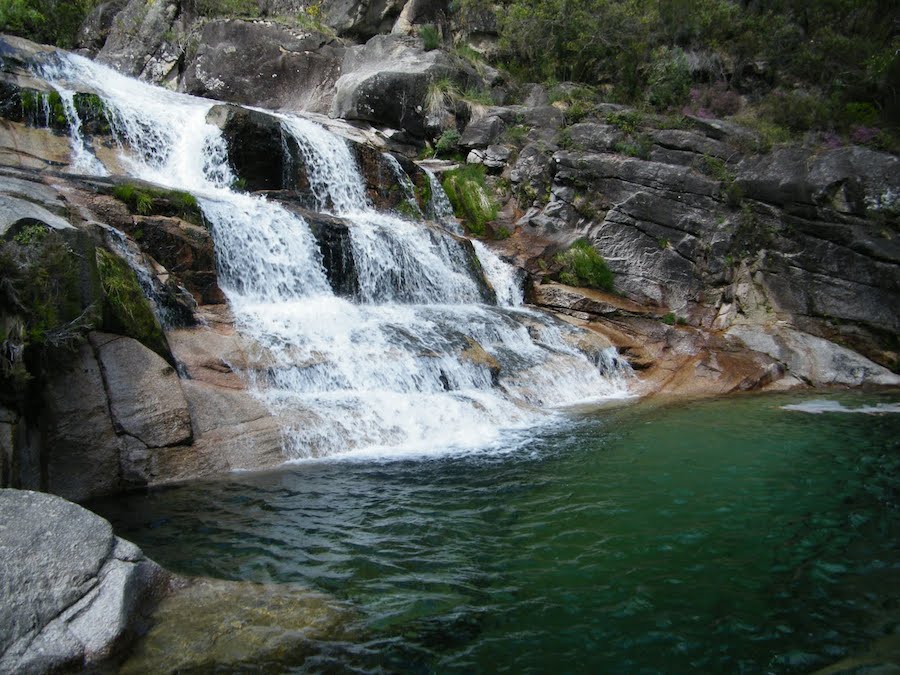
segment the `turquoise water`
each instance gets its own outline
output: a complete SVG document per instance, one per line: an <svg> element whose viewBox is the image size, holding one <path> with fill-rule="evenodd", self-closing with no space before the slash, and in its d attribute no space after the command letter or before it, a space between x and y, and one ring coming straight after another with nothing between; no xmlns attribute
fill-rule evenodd
<svg viewBox="0 0 900 675"><path fill-rule="evenodd" d="M823 667L900 628L900 414L786 411L782 406L826 399L848 406L896 404L900 396L845 393L738 397L679 405L635 404L574 414L510 451L394 461L326 461L299 465L274 473L232 476L226 481L185 485L92 505L152 558L177 572L259 582L300 582L351 603L358 617L358 640L319 644L314 657L253 666L271 670L422 672L792 673Z"/></svg>

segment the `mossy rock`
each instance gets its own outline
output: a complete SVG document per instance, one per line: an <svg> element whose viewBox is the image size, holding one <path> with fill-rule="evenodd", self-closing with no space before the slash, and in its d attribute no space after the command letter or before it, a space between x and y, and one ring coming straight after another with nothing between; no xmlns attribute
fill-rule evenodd
<svg viewBox="0 0 900 675"><path fill-rule="evenodd" d="M146 298L135 273L124 260L101 248L96 248L96 263L104 298L103 313L103 324L105 329L111 332L126 335L136 339L166 359L171 357L162 328Z"/></svg>
<svg viewBox="0 0 900 675"><path fill-rule="evenodd" d="M196 225L204 225L204 220L196 198L191 193L175 190L169 190L130 183L124 183L114 187L111 194L124 203L131 213L144 216L157 215L176 217Z"/></svg>
<svg viewBox="0 0 900 675"><path fill-rule="evenodd" d="M30 381L41 376L51 357L58 353L62 358L99 323L99 292L93 262L93 241L78 230L57 231L38 221L24 222L15 225L0 242L0 266L3 282L0 286L0 343L4 344L0 357L0 401L13 404L25 392Z"/></svg>

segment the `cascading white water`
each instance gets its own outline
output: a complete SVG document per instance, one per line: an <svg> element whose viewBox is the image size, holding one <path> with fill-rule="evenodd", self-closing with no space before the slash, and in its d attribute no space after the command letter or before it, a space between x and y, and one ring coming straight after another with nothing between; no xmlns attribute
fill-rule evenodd
<svg viewBox="0 0 900 675"><path fill-rule="evenodd" d="M359 291L354 300L336 296L329 285L321 251L305 219L273 201L232 191L235 176L227 163L227 149L219 129L205 121L214 102L173 93L140 83L74 55L42 73L61 87L94 89L105 101L126 169L135 177L195 193L214 235L220 279L241 331L259 344L260 360L246 374L259 396L284 420L285 450L294 458L357 452L389 453L490 445L507 430L531 425L553 416L546 408L625 393L615 350L598 350L590 359L578 347L580 333L540 312L519 308L523 298L513 269L477 242L472 245L445 229L374 211L367 198L364 183L346 142L306 119L278 114L283 130L299 147L318 210L330 212L347 222ZM497 306L485 302L491 295L479 278L481 267L497 295ZM444 204L437 206L442 222L451 223Z"/></svg>
<svg viewBox="0 0 900 675"><path fill-rule="evenodd" d="M463 230L458 220L455 216L451 203L439 180L433 171L427 168L423 169L429 181L431 190L431 199L427 208L429 217L446 229L460 235L464 234Z"/></svg>
<svg viewBox="0 0 900 675"><path fill-rule="evenodd" d="M473 245L486 275L495 290L498 304L505 306L517 307L522 305L524 301L522 282L515 267L505 262L478 240L472 240Z"/></svg>

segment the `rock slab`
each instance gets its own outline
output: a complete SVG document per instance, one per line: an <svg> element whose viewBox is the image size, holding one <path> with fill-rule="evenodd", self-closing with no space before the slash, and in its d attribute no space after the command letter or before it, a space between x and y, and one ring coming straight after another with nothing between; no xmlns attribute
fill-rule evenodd
<svg viewBox="0 0 900 675"><path fill-rule="evenodd" d="M168 587L169 575L132 544L116 537L108 521L57 496L27 491L3 489L0 493L0 590L4 599L0 606L0 672L25 674L53 672L63 669L90 668L115 654L130 641L154 602Z"/></svg>

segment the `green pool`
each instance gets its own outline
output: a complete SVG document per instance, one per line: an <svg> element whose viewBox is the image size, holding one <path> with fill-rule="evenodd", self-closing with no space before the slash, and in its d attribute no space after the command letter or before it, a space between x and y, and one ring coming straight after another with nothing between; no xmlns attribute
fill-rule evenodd
<svg viewBox="0 0 900 675"><path fill-rule="evenodd" d="M427 458L312 462L265 474L237 474L226 480L153 491L91 505L160 563L180 573L273 583L297 582L334 596L353 608L353 638L323 639L301 654L261 662L248 655L247 670L350 672L413 672L778 673L809 672L839 660L900 629L900 393L743 396L682 404L633 403L565 414L557 424L510 439L504 448Z"/></svg>

